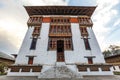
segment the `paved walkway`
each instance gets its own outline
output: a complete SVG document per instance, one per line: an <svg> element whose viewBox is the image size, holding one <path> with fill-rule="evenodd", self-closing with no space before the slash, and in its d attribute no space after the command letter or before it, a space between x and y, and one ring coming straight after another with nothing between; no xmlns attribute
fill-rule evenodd
<svg viewBox="0 0 120 80"><path fill-rule="evenodd" d="M36 77L10 77L4 76L0 76L0 80L120 80L120 76L118 75L114 75L116 76L86 76L82 79L78 79L72 78L73 79L69 78L71 79L67 78L56 78L50 79L46 79L42 78L44 79L39 79Z"/></svg>

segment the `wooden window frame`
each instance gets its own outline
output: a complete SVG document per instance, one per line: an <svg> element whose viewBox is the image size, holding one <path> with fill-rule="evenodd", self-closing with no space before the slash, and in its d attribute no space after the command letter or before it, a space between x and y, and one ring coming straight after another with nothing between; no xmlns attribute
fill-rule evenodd
<svg viewBox="0 0 120 80"><path fill-rule="evenodd" d="M57 48L57 40L64 40L64 50L73 50L73 46L72 39L71 37L67 38L55 38L49 37L48 46L48 50L56 50Z"/></svg>
<svg viewBox="0 0 120 80"><path fill-rule="evenodd" d="M88 33L87 28L86 26L80 26L80 27L81 36L85 37L84 36L88 37Z"/></svg>
<svg viewBox="0 0 120 80"><path fill-rule="evenodd" d="M41 25L39 26L35 26L32 34L33 37L39 37L40 35L41 29Z"/></svg>
<svg viewBox="0 0 120 80"><path fill-rule="evenodd" d="M30 45L30 50L35 50L36 49L37 39L38 38L32 38L31 47Z"/></svg>
<svg viewBox="0 0 120 80"><path fill-rule="evenodd" d="M85 46L86 51L87 50L91 50L88 38L83 38Z"/></svg>
<svg viewBox="0 0 120 80"><path fill-rule="evenodd" d="M29 23L33 23L33 22L37 23L42 22L42 17L40 17L30 16L29 20L28 21Z"/></svg>
<svg viewBox="0 0 120 80"><path fill-rule="evenodd" d="M71 34L71 26L69 25L51 25L49 30L49 34L64 34L62 33L67 34Z"/></svg>
<svg viewBox="0 0 120 80"><path fill-rule="evenodd" d="M93 58L91 57L86 58L88 59L88 64L93 64Z"/></svg>
<svg viewBox="0 0 120 80"><path fill-rule="evenodd" d="M31 65L33 64L34 56L29 56L28 59L28 64Z"/></svg>
<svg viewBox="0 0 120 80"><path fill-rule="evenodd" d="M51 17L51 23L70 23L70 17L60 17L62 18L58 17Z"/></svg>

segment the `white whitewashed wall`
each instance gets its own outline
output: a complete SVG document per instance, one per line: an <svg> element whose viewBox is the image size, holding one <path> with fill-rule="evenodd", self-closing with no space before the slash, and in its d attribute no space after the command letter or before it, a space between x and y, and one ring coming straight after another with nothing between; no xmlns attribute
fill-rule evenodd
<svg viewBox="0 0 120 80"><path fill-rule="evenodd" d="M25 37L22 44L17 57L15 63L16 64L22 64L20 65L24 64L27 64L28 62L28 57L25 56L28 54L30 54L30 49L29 51L32 39L32 36L31 36L34 29L34 27L29 27L28 29Z"/></svg>
<svg viewBox="0 0 120 80"><path fill-rule="evenodd" d="M28 28L28 30L24 39L21 47L15 62L15 64L27 65L28 63L28 57L26 56L35 56L34 58L33 65L37 65L39 64L43 65L43 67L42 72L43 72L49 69L56 64L56 51L50 51L46 50L48 49L48 38L50 23L42 23L39 39L37 40L36 49L34 50L30 50L30 48L32 40L32 33L34 29L34 26ZM89 42L91 49L92 50L87 50L85 49L85 45L83 40L81 36L79 25L78 23L71 23L72 38L73 46L73 51L67 50L64 52L65 56L65 64L67 64L66 66L73 71L84 75L84 74L89 75L91 74L90 71L89 70L86 72L76 72L79 70L77 69L75 64L85 63L89 63L88 62L87 58L84 57L93 56L96 58L93 58L93 63L105 63L105 61L99 46L93 31L91 27L88 27L87 29L89 36ZM93 72L92 74L101 75L103 74L101 71L99 73L97 72ZM109 72L109 71L105 73L104 72L104 75L111 74L112 76L112 72ZM13 74L15 73L10 73L8 74L14 75L17 73ZM22 73L20 73L19 72L19 77L20 75L21 74L22 76ZM34 73L29 73L29 75L31 75ZM38 74L39 73L35 74L38 75Z"/></svg>
<svg viewBox="0 0 120 80"><path fill-rule="evenodd" d="M28 62L28 57L26 57L31 55L35 56L34 58L34 62L32 63L37 64L41 64L54 65L56 61L56 51L49 51L47 50L48 46L48 39L49 29L50 23L42 23L42 25L40 35L38 41L37 39L36 49L34 50L30 50L30 46L32 41L32 33L34 29L34 25L33 27L29 27L25 37L22 45L17 58L15 64L27 64ZM93 63L105 63L105 61L100 49L100 48L93 32L92 28L88 27L87 29L89 36L89 42L91 49L92 50L86 50L85 47L83 39L81 36L79 25L78 23L71 23L72 38L73 46L73 51L67 51L66 49L65 54L65 63L67 64L84 63L88 63L87 58L84 57L89 56L95 56L95 58L93 58Z"/></svg>

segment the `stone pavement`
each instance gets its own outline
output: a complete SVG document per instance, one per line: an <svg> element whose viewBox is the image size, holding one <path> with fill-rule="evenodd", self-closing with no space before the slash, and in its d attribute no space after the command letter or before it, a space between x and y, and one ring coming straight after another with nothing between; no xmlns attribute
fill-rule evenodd
<svg viewBox="0 0 120 80"><path fill-rule="evenodd" d="M120 80L120 76L119 75L115 75L113 76L84 76L84 77L79 79L77 78L48 78L50 79L45 78L39 79L36 77L12 77L4 76L0 76L0 80Z"/></svg>

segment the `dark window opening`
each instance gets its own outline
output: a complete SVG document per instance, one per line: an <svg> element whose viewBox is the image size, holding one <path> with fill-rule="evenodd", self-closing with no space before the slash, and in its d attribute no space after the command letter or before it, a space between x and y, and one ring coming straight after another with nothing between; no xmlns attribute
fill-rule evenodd
<svg viewBox="0 0 120 80"><path fill-rule="evenodd" d="M88 58L88 64L93 64L93 62L92 58Z"/></svg>
<svg viewBox="0 0 120 80"><path fill-rule="evenodd" d="M91 50L89 43L88 38L84 38L84 40L83 38L86 50Z"/></svg>
<svg viewBox="0 0 120 80"><path fill-rule="evenodd" d="M57 52L64 52L64 41L62 40L58 40L57 43Z"/></svg>
<svg viewBox="0 0 120 80"><path fill-rule="evenodd" d="M28 57L29 59L28 60L28 64L33 64L33 61L34 57Z"/></svg>
<svg viewBox="0 0 120 80"><path fill-rule="evenodd" d="M115 66L113 66L113 69L116 70Z"/></svg>
<svg viewBox="0 0 120 80"><path fill-rule="evenodd" d="M37 38L33 38L32 41L30 49L33 50L37 49L36 48Z"/></svg>
<svg viewBox="0 0 120 80"><path fill-rule="evenodd" d="M64 41L62 40L58 40L57 43L57 61L60 62L64 62Z"/></svg>

